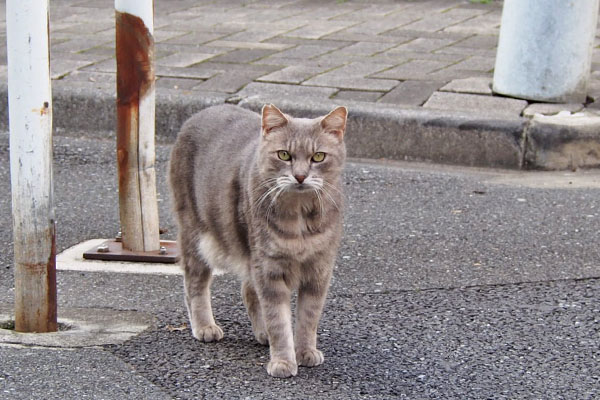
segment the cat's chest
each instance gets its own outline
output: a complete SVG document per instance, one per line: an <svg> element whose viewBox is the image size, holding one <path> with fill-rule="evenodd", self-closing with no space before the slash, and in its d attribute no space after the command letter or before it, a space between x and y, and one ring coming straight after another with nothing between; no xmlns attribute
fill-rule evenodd
<svg viewBox="0 0 600 400"><path fill-rule="evenodd" d="M295 218L282 218L275 220L270 220L265 228L265 241L262 243L269 248L270 252L291 256L300 261L310 258L314 254L320 252L332 241L335 230L330 226L326 226L321 218L312 218L304 216L299 216Z"/></svg>

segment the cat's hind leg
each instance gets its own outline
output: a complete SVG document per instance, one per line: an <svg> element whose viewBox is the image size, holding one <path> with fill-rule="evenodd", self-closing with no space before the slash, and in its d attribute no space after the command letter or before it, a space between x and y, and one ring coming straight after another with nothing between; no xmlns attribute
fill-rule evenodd
<svg viewBox="0 0 600 400"><path fill-rule="evenodd" d="M202 258L194 251L182 252L182 259L184 274L185 301L187 308L193 336L200 341L207 342L217 341L223 339L223 331L215 322L212 311L211 302L210 287L212 280L212 273L210 268Z"/></svg>
<svg viewBox="0 0 600 400"><path fill-rule="evenodd" d="M248 313L256 340L263 345L268 345L268 337L258 297L254 288L250 281L244 281L242 284L242 297Z"/></svg>

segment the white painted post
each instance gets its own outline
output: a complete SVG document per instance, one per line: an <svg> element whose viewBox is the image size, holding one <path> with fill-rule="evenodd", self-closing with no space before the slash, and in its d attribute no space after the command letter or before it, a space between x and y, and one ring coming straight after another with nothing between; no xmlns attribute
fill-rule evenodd
<svg viewBox="0 0 600 400"><path fill-rule="evenodd" d="M494 92L514 97L549 102L584 102L586 98L598 12L598 0L504 0L503 9L493 82Z"/></svg>
<svg viewBox="0 0 600 400"><path fill-rule="evenodd" d="M117 152L119 172L119 201L123 248L132 251L146 252L159 250L160 246L155 165L155 95L154 76L153 0L115 0L116 18L117 95Z"/></svg>
<svg viewBox="0 0 600 400"><path fill-rule="evenodd" d="M48 38L48 0L7 0L6 5L9 106L10 156L14 246L15 284L15 329L20 332L48 332L57 331L55 248L55 230L52 176L52 114Z"/></svg>

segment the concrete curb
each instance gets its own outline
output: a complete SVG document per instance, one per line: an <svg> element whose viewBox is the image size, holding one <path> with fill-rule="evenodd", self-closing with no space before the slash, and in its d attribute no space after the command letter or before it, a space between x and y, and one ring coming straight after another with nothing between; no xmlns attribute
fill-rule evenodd
<svg viewBox="0 0 600 400"><path fill-rule="evenodd" d="M59 308L59 323L69 329L51 333L20 333L10 329L0 329L0 345L18 345L63 348L73 348L119 344L146 330L155 326L155 318L151 315L135 311L121 311L105 309L79 308ZM0 322L9 322L13 316L14 307L4 304L0 304Z"/></svg>
<svg viewBox="0 0 600 400"><path fill-rule="evenodd" d="M290 115L312 117L325 114L337 105L346 105L350 109L347 139L349 157L419 161L470 166L518 169L569 169L600 166L600 116L587 111L585 119L563 116L556 118L541 116L499 119L480 117L461 113L419 108L400 109L396 106L373 103L288 97L278 98L257 95L244 98L218 93L209 93L202 97L189 91L159 89L157 93L156 122L157 141L172 142L183 122L194 113L209 106L225 103L234 103L258 112L264 103L274 103ZM88 85L74 86L55 81L53 85L53 125L56 130L74 131L86 136L114 136L115 118L115 93L106 89L91 89ZM0 86L0 129L8 130L7 84Z"/></svg>

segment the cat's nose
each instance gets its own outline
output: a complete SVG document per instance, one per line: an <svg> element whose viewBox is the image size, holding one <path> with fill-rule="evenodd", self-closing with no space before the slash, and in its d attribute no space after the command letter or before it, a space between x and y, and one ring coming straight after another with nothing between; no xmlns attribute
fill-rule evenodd
<svg viewBox="0 0 600 400"><path fill-rule="evenodd" d="M299 182L298 183L302 184L306 177L305 175L294 175L295 179Z"/></svg>

